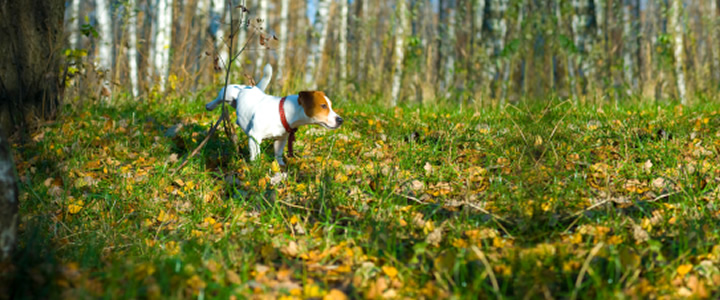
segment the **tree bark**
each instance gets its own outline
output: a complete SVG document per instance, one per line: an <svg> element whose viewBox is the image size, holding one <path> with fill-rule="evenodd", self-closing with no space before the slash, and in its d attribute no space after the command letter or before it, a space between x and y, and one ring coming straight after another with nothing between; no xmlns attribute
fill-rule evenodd
<svg viewBox="0 0 720 300"><path fill-rule="evenodd" d="M632 95L635 86L634 69L633 58L632 58L634 51L634 43L635 39L634 34L632 16L632 5L630 0L624 0L623 7L623 59L623 71L626 88L626 95L628 96Z"/></svg>
<svg viewBox="0 0 720 300"><path fill-rule="evenodd" d="M339 34L339 48L338 50L340 74L340 89L341 93L345 93L345 86L347 79L347 49L348 41L347 43L348 23L348 5L347 0L339 0L340 19ZM403 2L403 0L399 0L399 2Z"/></svg>
<svg viewBox="0 0 720 300"><path fill-rule="evenodd" d="M403 73L404 45L405 34L407 26L407 13L405 0L398 0L396 9L397 17L395 26L395 41L394 70L392 88L391 92L392 98L392 102L391 104L393 107L397 105Z"/></svg>
<svg viewBox="0 0 720 300"><path fill-rule="evenodd" d="M718 11L718 0L709 0L710 4L710 14L712 17L712 21L709 29L710 35L709 40L711 41L709 49L711 53L711 57L714 74L715 85L720 87L720 48L718 45L720 42L720 11Z"/></svg>
<svg viewBox="0 0 720 300"><path fill-rule="evenodd" d="M38 118L45 120L53 118L62 97L62 84L60 76L61 52L64 43L63 36L64 0L26 0L24 1L3 1L0 5L0 36L4 37L0 45L0 103L0 127L5 128L8 135L14 134L16 128L21 127L28 121Z"/></svg>
<svg viewBox="0 0 720 300"><path fill-rule="evenodd" d="M278 51L277 71L277 78L282 85L287 79L286 68L286 64L288 61L286 57L286 50L290 37L288 29L288 23L290 7L290 0L281 0L281 12L279 28L280 35L279 40L280 43Z"/></svg>
<svg viewBox="0 0 720 300"><path fill-rule="evenodd" d="M224 29L225 25L225 0L212 0L212 6L211 19L209 31L214 36L215 40L216 55L218 55L219 59L219 65L223 67L227 67L228 59L229 57L228 52L228 48L226 44L225 37L225 33Z"/></svg>
<svg viewBox="0 0 720 300"><path fill-rule="evenodd" d="M269 27L268 12L268 7L269 3L268 0L261 0L257 2L259 7L258 9L258 13L257 17L263 20L261 27L264 29ZM265 58L265 52L268 50L264 47L261 47L257 52L256 60L255 65L255 75L262 73L263 65Z"/></svg>
<svg viewBox="0 0 720 300"><path fill-rule="evenodd" d="M80 37L79 16L80 4L80 0L72 0L70 8L71 10L70 14L69 39L69 48L79 48Z"/></svg>
<svg viewBox="0 0 720 300"><path fill-rule="evenodd" d="M112 62L113 58L112 53L113 38L112 31L111 10L108 4L107 0L96 0L96 13L99 31L98 52L96 58L99 68L106 72L106 74L111 74ZM106 75L105 79L106 81L110 80Z"/></svg>
<svg viewBox="0 0 720 300"><path fill-rule="evenodd" d="M129 77L131 84L132 93L133 97L137 97L139 93L138 84L138 80L139 72L138 74L137 51L137 23L136 0L129 0L127 6L127 12L130 16L127 20L128 36L128 55Z"/></svg>
<svg viewBox="0 0 720 300"><path fill-rule="evenodd" d="M306 87L310 89L315 89L317 84L317 71L322 65L323 52L327 38L327 29L330 1L328 0L317 0L317 11L314 22L309 56L307 60L307 64L305 78Z"/></svg>
<svg viewBox="0 0 720 300"><path fill-rule="evenodd" d="M684 57L683 53L684 45L684 36L682 20L682 0L672 0L672 3L669 22L672 29L673 41L673 55L675 60L674 64L675 68L676 82L678 91L678 95L682 105L687 105L685 76L684 69Z"/></svg>
<svg viewBox="0 0 720 300"><path fill-rule="evenodd" d="M165 86L169 75L170 61L170 50L172 38L172 0L158 0L157 11L157 23L158 29L155 38L155 51L154 63L155 71L159 77L159 88L161 92L165 92Z"/></svg>
<svg viewBox="0 0 720 300"><path fill-rule="evenodd" d="M0 128L0 299L10 299L11 291L10 280L5 279L13 274L8 274L12 269L12 256L17 244L18 210L18 188L16 182L15 168L9 142L2 133L2 128Z"/></svg>
<svg viewBox="0 0 720 300"><path fill-rule="evenodd" d="M441 91L444 92L444 96L448 98L450 97L453 89L454 70L455 60L455 44L456 40L455 36L456 18L456 0L447 0L445 2L446 8L440 8L445 10L446 19L444 30L443 44L441 47L441 54L444 59L443 73L441 87Z"/></svg>

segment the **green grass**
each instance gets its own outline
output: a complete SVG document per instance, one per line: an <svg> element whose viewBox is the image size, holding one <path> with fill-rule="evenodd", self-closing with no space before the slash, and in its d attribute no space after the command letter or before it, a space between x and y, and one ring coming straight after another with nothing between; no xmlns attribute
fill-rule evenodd
<svg viewBox="0 0 720 300"><path fill-rule="evenodd" d="M40 129L32 142L15 146L21 182L21 243L16 266L16 297L115 298L245 298L254 296L319 298L335 289L352 298L394 297L429 298L456 296L463 298L539 298L565 298L670 297L688 296L716 298L720 295L719 247L718 160L720 118L717 105L686 107L633 104L617 109L610 106L576 106L569 102L554 101L540 105L495 109L404 107L393 109L339 102L335 104L346 121L341 130L301 127L295 149L299 157L288 159L288 179L274 186L271 144L264 144L264 156L258 162L248 162L247 137L242 133L238 150L221 131L177 175L171 173L204 137L217 112L207 113L201 100L176 99L163 101L127 101L114 106L100 105L69 111L61 121ZM165 137L166 129L181 122L184 126L175 138Z"/></svg>

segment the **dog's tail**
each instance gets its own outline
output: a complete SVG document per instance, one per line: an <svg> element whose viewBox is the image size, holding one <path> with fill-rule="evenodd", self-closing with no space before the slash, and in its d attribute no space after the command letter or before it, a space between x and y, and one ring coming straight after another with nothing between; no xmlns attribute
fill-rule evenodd
<svg viewBox="0 0 720 300"><path fill-rule="evenodd" d="M273 72L272 66L270 64L266 64L263 70L263 76L256 86L256 88L257 86L260 90L265 91L271 80Z"/></svg>

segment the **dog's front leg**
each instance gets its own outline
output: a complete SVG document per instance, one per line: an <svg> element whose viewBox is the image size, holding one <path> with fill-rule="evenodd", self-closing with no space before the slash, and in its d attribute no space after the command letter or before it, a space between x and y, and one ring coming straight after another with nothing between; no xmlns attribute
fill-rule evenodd
<svg viewBox="0 0 720 300"><path fill-rule="evenodd" d="M283 159L283 153L286 143L288 140L288 135L285 136L279 139L274 142L274 149L275 157L277 161L280 166L285 166L285 163Z"/></svg>
<svg viewBox="0 0 720 300"><path fill-rule="evenodd" d="M250 137L249 135L249 139L250 161L254 161L260 153L260 147L262 140L251 135Z"/></svg>

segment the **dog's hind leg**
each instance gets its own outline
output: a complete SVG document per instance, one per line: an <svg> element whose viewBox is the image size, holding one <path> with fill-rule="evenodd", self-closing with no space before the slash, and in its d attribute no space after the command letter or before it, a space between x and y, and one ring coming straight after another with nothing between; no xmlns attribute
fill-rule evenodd
<svg viewBox="0 0 720 300"><path fill-rule="evenodd" d="M275 157L277 161L280 166L285 166L285 163L283 159L283 152L288 138L287 136L279 139L274 142L274 149Z"/></svg>
<svg viewBox="0 0 720 300"><path fill-rule="evenodd" d="M261 151L260 147L262 140L263 139L258 139L251 135L248 135L249 141L250 161L254 161L260 153Z"/></svg>

